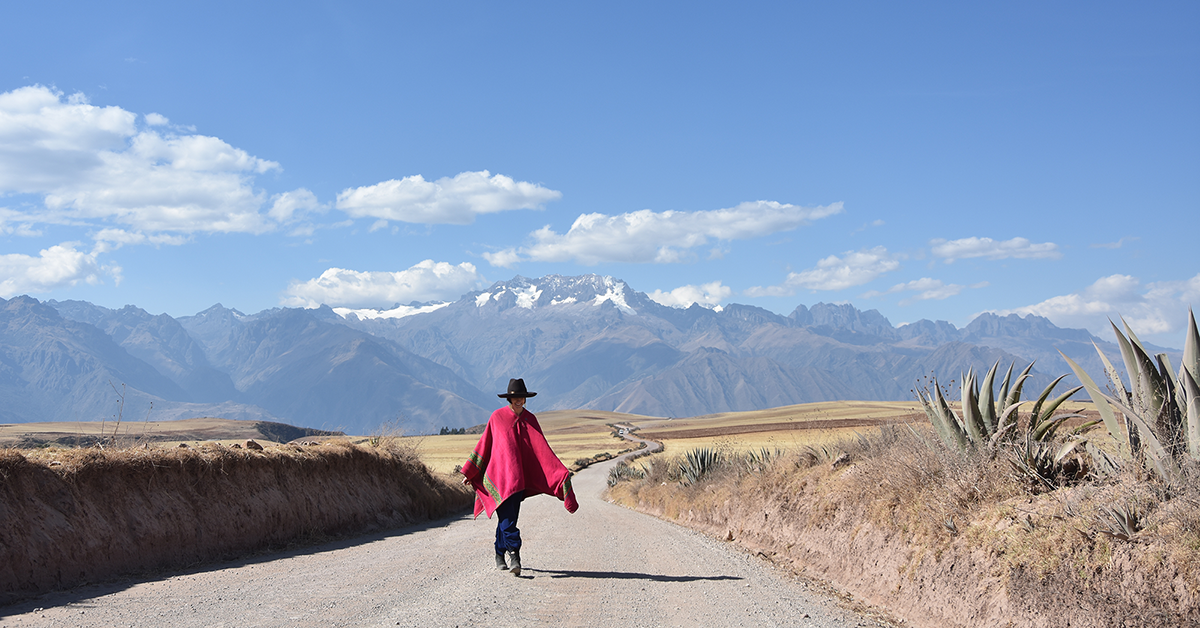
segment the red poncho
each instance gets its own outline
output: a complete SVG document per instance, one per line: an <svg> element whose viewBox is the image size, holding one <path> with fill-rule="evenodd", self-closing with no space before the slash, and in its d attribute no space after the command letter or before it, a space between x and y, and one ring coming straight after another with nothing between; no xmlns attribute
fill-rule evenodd
<svg viewBox="0 0 1200 628"><path fill-rule="evenodd" d="M578 504L571 486L571 473L554 454L546 440L535 415L525 409L518 419L510 405L493 412L477 445L461 470L476 492L474 512L475 518L485 509L489 519L499 504L518 491L525 491L525 498L538 494L550 494L565 502L566 509L573 514L577 510Z"/></svg>

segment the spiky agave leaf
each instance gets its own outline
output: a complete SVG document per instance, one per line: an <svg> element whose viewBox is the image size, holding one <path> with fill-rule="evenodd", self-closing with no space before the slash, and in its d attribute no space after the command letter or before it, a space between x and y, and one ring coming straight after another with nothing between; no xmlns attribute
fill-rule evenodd
<svg viewBox="0 0 1200 628"><path fill-rule="evenodd" d="M1168 386L1154 361L1140 345L1135 344L1133 348L1138 361L1141 402L1145 411L1157 414L1163 407L1167 397Z"/></svg>
<svg viewBox="0 0 1200 628"><path fill-rule="evenodd" d="M1179 476L1180 470L1166 447L1164 447L1146 419L1133 409L1110 396L1100 393L1106 400L1120 411L1131 421L1136 425L1150 459L1156 472L1164 479L1170 483L1174 483Z"/></svg>
<svg viewBox="0 0 1200 628"><path fill-rule="evenodd" d="M971 444L981 444L987 440L988 431L983 423L983 417L980 411L978 398L979 390L973 371L969 370L963 381L961 402L963 415L962 419Z"/></svg>
<svg viewBox="0 0 1200 628"><path fill-rule="evenodd" d="M1118 393L1121 398L1129 398L1129 392L1122 380L1119 373L1105 354L1100 349L1093 341L1093 346L1097 352L1105 368L1105 375L1113 387Z"/></svg>
<svg viewBox="0 0 1200 628"><path fill-rule="evenodd" d="M1126 321L1121 318L1128 338L1113 324L1113 329L1122 353L1130 383L1129 391L1133 395L1132 403L1145 411L1151 410L1156 411L1162 407L1164 392L1164 386L1161 375L1142 344Z"/></svg>
<svg viewBox="0 0 1200 628"><path fill-rule="evenodd" d="M1055 455L1053 460L1057 463L1061 463L1063 459L1075 451L1078 447L1085 447L1089 440L1085 438L1076 438L1064 443Z"/></svg>
<svg viewBox="0 0 1200 628"><path fill-rule="evenodd" d="M1195 460L1200 460L1200 386L1192 374L1185 368L1181 368L1180 377L1181 400L1183 404L1186 417L1186 425L1185 429L1188 454Z"/></svg>
<svg viewBox="0 0 1200 628"><path fill-rule="evenodd" d="M998 427L988 444L991 449L995 450L1007 433L1015 428L1017 424L1017 412L1020 406L1028 401L1021 401L1010 405L1005 409L999 420Z"/></svg>
<svg viewBox="0 0 1200 628"><path fill-rule="evenodd" d="M1103 450L1089 442L1084 446L1093 463L1093 471L1098 475L1104 477L1110 476L1116 473L1120 468L1120 463Z"/></svg>
<svg viewBox="0 0 1200 628"><path fill-rule="evenodd" d="M995 404L994 381L1000 362L996 361L986 374L981 385L978 395L978 401L980 420L985 436L990 437L997 430L997 414ZM984 438L981 442L988 439Z"/></svg>
<svg viewBox="0 0 1200 628"><path fill-rule="evenodd" d="M1020 374L1004 401L1004 405L1005 409L1014 404L1020 401L1023 386L1026 380L1031 377L1031 371L1034 363L1030 363Z"/></svg>
<svg viewBox="0 0 1200 628"><path fill-rule="evenodd" d="M1077 414L1062 415L1054 418L1052 413L1068 399L1081 390L1084 386L1077 386L1064 393L1047 405L1041 408L1040 414L1036 413L1031 416L1030 426L1034 433L1034 437L1040 440L1052 439L1054 433L1064 419L1082 416Z"/></svg>
<svg viewBox="0 0 1200 628"><path fill-rule="evenodd" d="M1187 370L1194 381L1200 382L1200 337L1194 315L1190 307L1189 310L1189 318L1187 334L1185 340L1181 370ZM1181 374L1179 379L1183 379Z"/></svg>
<svg viewBox="0 0 1200 628"><path fill-rule="evenodd" d="M1187 451L1186 412L1186 400L1181 394L1179 383L1175 378L1168 356L1164 352L1154 356L1158 363L1159 373L1163 386L1163 403L1157 414L1156 428L1170 450L1173 456L1180 457Z"/></svg>
<svg viewBox="0 0 1200 628"><path fill-rule="evenodd" d="M1030 428L1031 428L1050 414L1043 412L1042 408L1052 393L1054 389L1067 375L1064 374L1052 381L1041 393L1035 402L1031 412L1031 417Z"/></svg>
<svg viewBox="0 0 1200 628"><path fill-rule="evenodd" d="M997 409L1001 414L1009 406L1007 402L1009 394L1012 373L1015 366L1015 360L1009 366L1001 383L1000 392L998 397L999 405ZM999 429L999 423L997 423L997 429Z"/></svg>
<svg viewBox="0 0 1200 628"><path fill-rule="evenodd" d="M1140 371L1139 364L1130 341L1120 329L1110 320L1111 325L1118 344L1126 371L1126 375L1131 382L1126 392L1136 395L1139 384L1138 380Z"/></svg>
<svg viewBox="0 0 1200 628"><path fill-rule="evenodd" d="M1059 352L1085 388L1096 407L1109 433L1118 444L1119 449L1124 458L1132 455L1129 436L1117 419L1112 408L1092 378L1076 363L1060 351ZM1103 353L1096 347L1097 351L1106 362Z"/></svg>
<svg viewBox="0 0 1200 628"><path fill-rule="evenodd" d="M1097 515L1097 521L1106 528L1097 531L1117 540L1129 541L1142 529L1140 513L1131 504L1111 507L1102 507Z"/></svg>
<svg viewBox="0 0 1200 628"><path fill-rule="evenodd" d="M961 421L949 406L935 379L934 384L934 390L927 404L922 396L922 401L931 420L940 437L947 446L965 452L969 446L969 441Z"/></svg>

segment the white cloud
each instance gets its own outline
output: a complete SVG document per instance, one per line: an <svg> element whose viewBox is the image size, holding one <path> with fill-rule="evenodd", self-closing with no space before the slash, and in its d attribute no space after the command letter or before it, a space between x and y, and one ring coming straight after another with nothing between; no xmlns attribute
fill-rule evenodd
<svg viewBox="0 0 1200 628"><path fill-rule="evenodd" d="M260 211L265 196L252 188L252 176L279 168L279 164L254 157L217 138L199 135L177 135L136 127L137 115L114 106L96 107L79 93L68 97L43 86L29 86L0 94L0 192L43 195L46 211L31 216L41 222L117 223L138 231L213 232L239 232L262 233L275 227ZM146 116L147 125L164 126L169 121L162 115L152 114Z"/></svg>
<svg viewBox="0 0 1200 628"><path fill-rule="evenodd" d="M41 86L29 86L0 94L0 190L24 193L39 193L61 185L100 165L99 153L124 147L127 139L136 133L136 115L116 107L94 107L74 98L64 102L59 94Z"/></svg>
<svg viewBox="0 0 1200 628"><path fill-rule="evenodd" d="M816 267L805 271L789 273L782 284L776 286L754 287L747 290L745 294L752 297L769 296L791 296L799 289L820 290L839 290L865 284L885 273L896 270L900 265L898 257L888 252L885 247L878 246L871 249L847 252L840 257L831 255L819 261Z"/></svg>
<svg viewBox="0 0 1200 628"><path fill-rule="evenodd" d="M543 204L561 198L561 193L533 183L515 181L508 176L482 171L461 173L452 178L445 177L427 182L420 174L397 180L393 179L373 185L347 189L338 194L336 207L354 218L368 217L422 224L471 224L478 215L518 209L540 209Z"/></svg>
<svg viewBox="0 0 1200 628"><path fill-rule="evenodd" d="M743 202L734 208L692 212L642 210L618 215L609 215L596 213L580 215L565 235L556 233L548 226L531 233L532 245L503 251L490 257L509 265L521 260L561 262L571 260L588 265L604 262L669 263L684 261L692 250L713 240L722 241L747 239L796 228L811 221L841 212L843 205L840 201L826 206L804 207L769 201Z"/></svg>
<svg viewBox="0 0 1200 628"><path fill-rule="evenodd" d="M274 220L282 224L292 223L306 218L312 215L323 213L328 210L328 206L320 203L314 193L304 188L297 189L272 196L272 205L267 214Z"/></svg>
<svg viewBox="0 0 1200 628"><path fill-rule="evenodd" d="M465 262L458 265L430 260L426 260L406 270L394 272L380 271L358 271L336 268L329 268L317 278L306 281L293 281L287 288L281 301L284 306L314 308L326 303L332 307L357 308L388 308L397 303L421 301L453 300L468 292L478 289L484 280L473 265Z"/></svg>
<svg viewBox="0 0 1200 628"><path fill-rule="evenodd" d="M1050 298L1036 304L1007 310L996 310L996 314L1036 314L1047 318L1060 327L1086 328L1101 337L1112 338L1109 319L1121 325L1120 318L1124 319L1141 338L1156 336L1157 342L1178 347L1183 339L1181 334L1177 339L1166 334L1181 333L1185 329L1187 308L1200 303L1200 273L1190 279L1178 281L1164 281L1142 284L1139 279L1128 275L1113 275L1100 278L1091 285L1077 292Z"/></svg>
<svg viewBox="0 0 1200 628"><path fill-rule="evenodd" d="M13 234L24 237L34 237L42 235L42 232L33 226L39 221L23 213L6 208L0 206L0 233L7 234Z"/></svg>
<svg viewBox="0 0 1200 628"><path fill-rule="evenodd" d="M130 232L120 229L108 228L100 231L93 236L96 242L95 253L102 253L118 249L125 245L150 244L157 246L164 245L171 245L176 246L184 244L190 239L186 236L163 234L147 234L140 232Z"/></svg>
<svg viewBox="0 0 1200 628"><path fill-rule="evenodd" d="M513 249L508 249L494 253L486 252L481 255L493 266L510 268L521 261L520 255Z"/></svg>
<svg viewBox="0 0 1200 628"><path fill-rule="evenodd" d="M667 293L657 290L647 295L654 301L665 306L683 308L689 307L694 303L711 306L716 306L732 295L732 289L722 285L722 281L715 281L698 286L692 285L687 285L676 288Z"/></svg>
<svg viewBox="0 0 1200 628"><path fill-rule="evenodd" d="M1056 259L1062 257L1058 245L1050 242L1042 243L1033 243L1022 237L1017 237L1004 241L996 241L990 238L971 237L951 241L936 239L930 241L933 254L937 257L944 258L947 263L952 263L956 260L981 257L994 260L1013 258L1024 259Z"/></svg>
<svg viewBox="0 0 1200 628"><path fill-rule="evenodd" d="M104 267L97 262L97 252L85 253L76 249L77 243L68 242L43 249L37 257L20 254L0 254L0 297L6 298L17 295L31 293L42 293L75 285L81 281L92 284L100 283L104 274L111 274L119 284L121 268L117 267Z"/></svg>
<svg viewBox="0 0 1200 628"><path fill-rule="evenodd" d="M899 301L899 305L905 306L917 301L934 300L942 300L959 294L968 287L975 289L986 287L989 282L981 282L967 286L956 284L947 284L940 280L929 278L920 279L894 285L884 292L872 291L865 293L864 297L871 298L888 294L893 294L905 292L913 292L917 294Z"/></svg>

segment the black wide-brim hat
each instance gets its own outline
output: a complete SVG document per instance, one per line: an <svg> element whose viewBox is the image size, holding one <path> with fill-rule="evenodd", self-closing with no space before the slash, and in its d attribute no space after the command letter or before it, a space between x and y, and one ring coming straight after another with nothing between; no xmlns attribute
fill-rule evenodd
<svg viewBox="0 0 1200 628"><path fill-rule="evenodd" d="M507 399L514 397L523 397L527 398L536 396L537 392L528 392L523 379L510 379L508 386L507 393L498 394L498 397Z"/></svg>

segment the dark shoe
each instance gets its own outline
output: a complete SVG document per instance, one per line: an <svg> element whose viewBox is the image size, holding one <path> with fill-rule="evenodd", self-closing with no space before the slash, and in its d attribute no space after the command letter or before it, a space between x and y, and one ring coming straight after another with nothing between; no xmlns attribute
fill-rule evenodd
<svg viewBox="0 0 1200 628"><path fill-rule="evenodd" d="M508 552L508 566L511 573L516 576L519 576L521 571L521 562L519 550L516 550Z"/></svg>
<svg viewBox="0 0 1200 628"><path fill-rule="evenodd" d="M504 554L500 553L495 554L496 565L498 569L503 570L507 570L508 566L506 563Z"/></svg>

